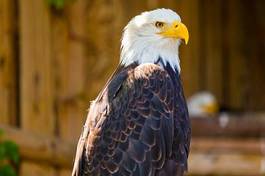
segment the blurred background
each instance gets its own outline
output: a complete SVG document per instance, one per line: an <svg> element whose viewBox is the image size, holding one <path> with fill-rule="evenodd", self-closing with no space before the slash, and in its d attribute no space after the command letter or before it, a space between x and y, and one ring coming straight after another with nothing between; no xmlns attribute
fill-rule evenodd
<svg viewBox="0 0 265 176"><path fill-rule="evenodd" d="M192 114L192 141L188 175L199 175L250 176L265 175L265 0L246 1L242 0L131 0L124 1L120 0L0 0L0 129L4 132L1 136L1 141L12 140L18 147L20 159L18 163L12 156L6 159L2 157L0 148L0 174L1 172L1 163L10 163L19 176L65 176L70 175L76 145L86 116L90 101L94 99L119 62L119 54L120 40L123 28L131 18L143 11L161 7L169 8L179 13L190 32L190 43L186 46L181 46L181 73L186 97L191 101L195 94L210 94L217 108L209 114L203 113Z"/></svg>

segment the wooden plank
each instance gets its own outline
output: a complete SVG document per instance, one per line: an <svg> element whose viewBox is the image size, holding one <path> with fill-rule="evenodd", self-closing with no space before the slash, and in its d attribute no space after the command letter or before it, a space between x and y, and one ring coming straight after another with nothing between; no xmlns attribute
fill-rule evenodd
<svg viewBox="0 0 265 176"><path fill-rule="evenodd" d="M265 149L265 139L259 141L258 143L256 138L249 138L244 140L237 138L225 137L227 138L221 137L223 138L215 138L215 139L207 137L193 137L191 143L191 152L198 152L219 153L225 153L227 154L232 153L230 154L236 153L240 154L257 155L263 155L263 153Z"/></svg>
<svg viewBox="0 0 265 176"><path fill-rule="evenodd" d="M182 45L179 52L180 58L181 70L181 74L183 82L185 95L189 96L201 89L200 84L201 79L200 74L200 56L199 54L200 50L199 45L200 47L200 29L199 16L200 18L199 9L199 1L187 0L183 1L179 1L176 5L176 10L182 18L182 22L186 25L189 31L190 37L190 39L188 45L182 44Z"/></svg>
<svg viewBox="0 0 265 176"><path fill-rule="evenodd" d="M232 109L245 110L247 101L246 96L246 88L247 84L246 76L248 71L247 66L247 60L246 56L243 51L244 51L245 46L244 42L244 38L245 34L243 28L244 19L242 17L242 3L238 0L233 1L229 1L227 4L228 8L227 9L227 18L223 21L227 22L224 24L225 28L224 30L227 43L225 44L227 45L226 50L228 58L226 58L226 62L228 62L228 70L227 68L228 74L227 80L228 92L228 101L227 99L228 104L227 106Z"/></svg>
<svg viewBox="0 0 265 176"><path fill-rule="evenodd" d="M200 52L202 52L201 56L204 57L204 68L205 82L204 89L211 92L216 96L217 100L220 104L223 104L224 98L223 91L223 87L226 82L223 77L223 66L222 43L222 27L223 29L222 20L222 10L221 6L223 2L219 0L205 0L201 2L202 5L200 9L203 14L202 18L201 16L203 27L201 35L203 35L204 40L201 41L202 46Z"/></svg>
<svg viewBox="0 0 265 176"><path fill-rule="evenodd" d="M159 0L147 0L147 5L148 9L155 9L159 7Z"/></svg>
<svg viewBox="0 0 265 176"><path fill-rule="evenodd" d="M192 117L191 121L192 131L193 136L212 136L243 137L263 137L265 133L265 127L264 129L265 119L265 115L262 113L256 113L258 114L252 113L248 113L250 114L233 115L229 114L225 114L221 115L218 117L209 118L201 117L203 118L196 117Z"/></svg>
<svg viewBox="0 0 265 176"><path fill-rule="evenodd" d="M48 165L38 164L26 161L23 161L21 164L21 168L19 173L20 173L21 176L56 176L57 174L53 168L52 168Z"/></svg>
<svg viewBox="0 0 265 176"><path fill-rule="evenodd" d="M70 176L72 172L70 169L63 169L59 170L59 176Z"/></svg>
<svg viewBox="0 0 265 176"><path fill-rule="evenodd" d="M147 11L149 7L149 5L152 5L150 1L147 0L141 1L127 0L129 1L120 1L120 3L122 6L126 19L124 26L125 25L129 22L129 21L132 18L137 15L138 15L144 11ZM153 1L152 3L155 4L157 3Z"/></svg>
<svg viewBox="0 0 265 176"><path fill-rule="evenodd" d="M54 94L53 90L54 86L52 75L53 75L53 66L51 54L51 37L50 14L46 1L34 0L20 0L19 4L20 26L20 50L21 68L20 72L21 78L20 77L21 88L20 92L21 96L20 100L21 118L21 125L22 129L40 136L47 136L52 137L55 133L55 129L56 125L55 121L54 102ZM23 176L52 176L56 175L54 166L50 165L42 165L31 162L22 161L20 173ZM33 152L32 150L28 150L26 156L30 155L29 153ZM44 155L45 148L43 152L37 155Z"/></svg>
<svg viewBox="0 0 265 176"><path fill-rule="evenodd" d="M102 88L107 80L115 69L119 61L120 49L120 41L122 34L122 30L129 21L133 17L138 14L146 8L146 4L144 1L138 2L131 0L127 1L113 1L113 3L106 3L103 1L94 1L93 5L91 5L87 11L87 19L88 23L87 30L87 37L88 41L91 41L87 48L90 52L87 56L87 64L86 75L94 75L92 76L86 76L86 87L88 91L88 96L89 100L93 100ZM93 26L108 26L108 28L104 27L99 27L96 31ZM94 16L95 13L99 15Z"/></svg>
<svg viewBox="0 0 265 176"><path fill-rule="evenodd" d="M239 175L243 172L238 168L242 167L246 171L246 175L255 174L257 170L252 169L260 166L256 165L261 161L263 153L265 149L265 141L257 138L242 139L230 138L200 138L192 137L191 152L189 165L191 174L205 175L210 174L221 174L226 175L229 173ZM16 130L9 127L1 126L0 127L6 131L6 138L10 139L18 143L23 160L24 158L32 162L52 165L60 168L59 174L64 175L69 174L72 167L72 158L74 155L74 145L55 138L51 139L46 137L40 137L31 133L21 130ZM41 175L44 169L37 169ZM227 169L223 169L227 166L227 162L231 165ZM23 163L21 168L29 172L27 168L25 169ZM35 164L33 168L39 168L39 164ZM242 166L246 165L246 167Z"/></svg>
<svg viewBox="0 0 265 176"><path fill-rule="evenodd" d="M246 59L247 65L247 72L245 80L246 80L246 94L245 98L247 101L246 105L246 109L250 111L265 111L265 93L263 93L265 89L265 73L264 75L265 62L264 58L265 54L265 46L264 42L265 38L265 13L264 9L265 5L265 1L257 0L252 3L244 2L242 4L243 21L244 23L243 30L246 35L242 36L244 39L244 53L248 59ZM251 11L253 13L248 13Z"/></svg>
<svg viewBox="0 0 265 176"><path fill-rule="evenodd" d="M245 165L244 171L246 171L246 175L255 174L257 170L253 169L262 166L257 164L261 164L262 155L265 149L265 140L254 138L245 139L235 138L200 138L192 137L191 152L189 164L190 172L192 174L204 175L211 174L225 174L229 173L237 175L243 174L240 169ZM6 138L10 139L18 143L20 150L23 159L27 159L31 162L33 161L38 164L49 164L60 168L59 174L64 175L69 174L72 167L72 158L74 155L74 149L73 145L55 138L53 139L38 136L23 130L16 130L9 127L1 126L0 127L6 131ZM21 168L28 172L27 166ZM231 165L225 169L228 163ZM42 175L42 170L38 171ZM248 170L252 168L252 171Z"/></svg>
<svg viewBox="0 0 265 176"><path fill-rule="evenodd" d="M210 175L235 176L261 176L265 174L265 173L264 169L261 169L265 166L263 164L264 160L262 155L245 155L236 153L230 154L232 153L225 154L205 152L196 152L190 154L189 161L189 174L187 175L198 175L196 176L203 175L201 176Z"/></svg>
<svg viewBox="0 0 265 176"><path fill-rule="evenodd" d="M69 142L58 138L42 137L27 131L11 128L7 126L0 125L0 128L5 131L4 139L9 139L15 141L19 145L20 151L22 158L39 163L44 163L58 167L64 169L71 169L75 150L75 144ZM222 137L226 135L220 135L220 130L210 123L208 125L213 127L213 129L206 128L203 124L200 124L201 129L206 129L208 135L201 136L197 134L193 135L191 147L191 152L198 152L228 154L233 154L235 153L245 155L262 155L265 150L265 140L262 138L258 138L255 136L248 136L243 139L241 138L237 138L236 132L235 130L232 136L231 134L232 129L237 130L242 134L254 134L243 126L247 123L244 118L230 123L232 123L234 127L231 128L229 124L227 129L223 130L224 134L228 134L225 132L227 131L231 133L227 137ZM259 116L253 117L252 115L252 119L247 122L254 121L258 123L248 123L251 129L258 124L264 124L264 121L260 121L261 118ZM244 125L238 127L239 120ZM264 134L264 133L264 128L260 128L263 132L260 134ZM217 133L219 137L213 135ZM246 130L244 133L241 129ZM235 127L237 124L237 128Z"/></svg>
<svg viewBox="0 0 265 176"><path fill-rule="evenodd" d="M0 0L0 40L0 98L0 122L7 124L16 124L17 108L17 89L16 91L17 85L16 71L15 48L15 35L16 30L15 7L15 2L12 0Z"/></svg>
<svg viewBox="0 0 265 176"><path fill-rule="evenodd" d="M73 141L73 140L77 141L82 129L82 124L86 115L89 101L86 98L86 92L84 88L86 74L85 73L86 66L85 59L86 59L85 52L85 46L86 42L81 38L85 36L85 30L86 18L84 13L86 8L86 1L83 0L75 2L68 7L62 15L53 14L52 23L53 28L52 31L52 37L54 58L53 59L56 66L55 75L56 82L55 93L57 98L58 116L58 129L57 131L62 139ZM75 130L68 130L73 129Z"/></svg>
<svg viewBox="0 0 265 176"><path fill-rule="evenodd" d="M42 163L62 168L71 168L72 166L76 144L70 143L59 138L53 137L54 138L48 137L40 136L28 131L9 127L9 126L0 125L0 129L3 129L5 132L3 139L11 140L17 143L19 147L19 149L22 159L33 161L37 163Z"/></svg>
<svg viewBox="0 0 265 176"><path fill-rule="evenodd" d="M48 6L46 6L46 1L34 0L21 0L19 12L20 12L20 34L21 32L20 48L21 68L20 73L21 77L20 81L21 85L21 92L20 90L21 97L20 101L21 107L21 125L23 129L26 129L41 135L46 135L53 136L55 129L54 99L53 88L52 71L53 71L52 67L50 31L50 18Z"/></svg>

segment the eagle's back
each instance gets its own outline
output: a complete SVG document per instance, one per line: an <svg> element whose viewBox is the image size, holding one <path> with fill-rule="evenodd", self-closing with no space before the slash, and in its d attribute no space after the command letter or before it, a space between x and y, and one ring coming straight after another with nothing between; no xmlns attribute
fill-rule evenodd
<svg viewBox="0 0 265 176"><path fill-rule="evenodd" d="M121 68L114 74L98 97L91 105L83 133L80 138L73 172L73 176L103 175L135 175L139 176L168 175L182 175L187 166L187 160L189 147L190 131L188 115L185 101L179 76L168 66L163 67L153 64L133 64L125 68Z"/></svg>

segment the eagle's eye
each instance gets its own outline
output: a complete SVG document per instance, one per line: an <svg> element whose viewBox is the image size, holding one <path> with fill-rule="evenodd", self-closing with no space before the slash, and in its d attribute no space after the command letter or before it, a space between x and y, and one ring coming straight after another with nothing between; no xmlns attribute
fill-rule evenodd
<svg viewBox="0 0 265 176"><path fill-rule="evenodd" d="M158 28L162 28L164 25L164 23L159 21L158 20L155 24L156 27Z"/></svg>

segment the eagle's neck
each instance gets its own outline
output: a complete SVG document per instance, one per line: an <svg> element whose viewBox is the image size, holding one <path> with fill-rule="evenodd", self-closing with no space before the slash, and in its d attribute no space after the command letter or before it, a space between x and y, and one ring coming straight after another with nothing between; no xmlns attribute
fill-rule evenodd
<svg viewBox="0 0 265 176"><path fill-rule="evenodd" d="M162 66L165 65L169 64L172 68L174 70L179 73L180 73L180 62L178 52L180 41L166 39L160 38L159 39L151 37L146 36L126 36L126 32L122 39L121 56L120 61L122 65L127 66L133 63L143 64L146 63L162 63Z"/></svg>

